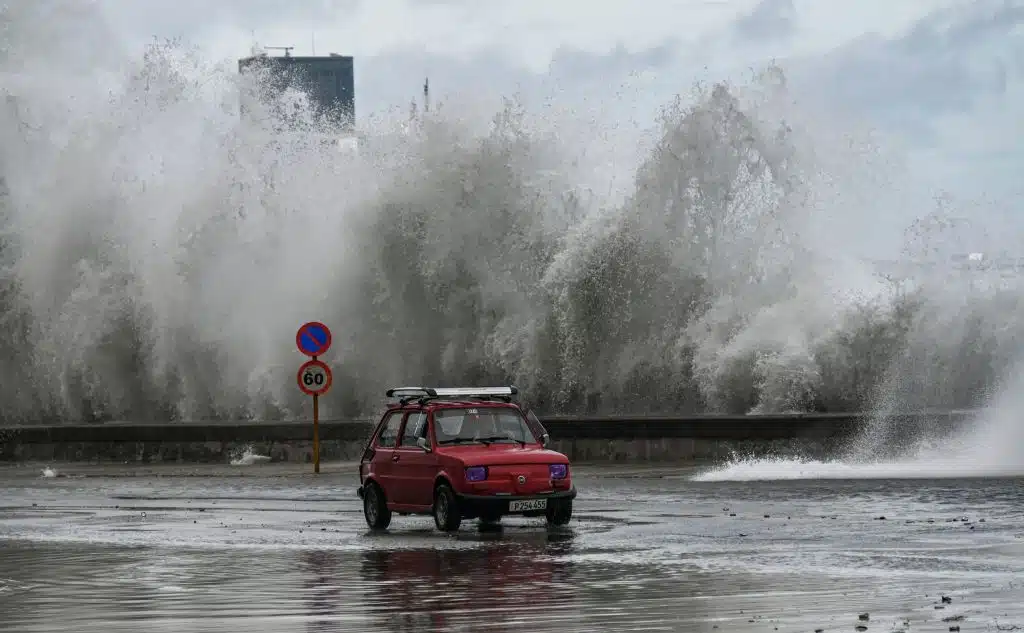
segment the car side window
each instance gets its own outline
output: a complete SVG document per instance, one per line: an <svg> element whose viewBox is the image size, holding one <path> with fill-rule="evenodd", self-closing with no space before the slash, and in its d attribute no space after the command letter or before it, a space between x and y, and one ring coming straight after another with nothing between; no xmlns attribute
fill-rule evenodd
<svg viewBox="0 0 1024 633"><path fill-rule="evenodd" d="M391 412L385 423L378 438L377 446L384 448L392 448L396 446L396 442L400 428L403 415L401 411Z"/></svg>
<svg viewBox="0 0 1024 633"><path fill-rule="evenodd" d="M426 437L426 426L427 416L425 412L409 412L405 426L400 446L416 446L417 439L421 437Z"/></svg>

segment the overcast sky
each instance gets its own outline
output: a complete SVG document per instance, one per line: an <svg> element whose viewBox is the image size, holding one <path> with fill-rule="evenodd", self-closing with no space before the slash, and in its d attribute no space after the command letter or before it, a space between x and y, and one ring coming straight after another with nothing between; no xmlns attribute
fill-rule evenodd
<svg viewBox="0 0 1024 633"><path fill-rule="evenodd" d="M530 97L553 97L568 103L598 103L610 117L651 125L656 109L697 80L736 77L774 58L786 69L800 98L854 129L872 128L883 146L910 147L911 176L929 188L944 188L964 196L994 198L1004 210L1017 210L1024 170L1024 0L515 0L95 0L121 43L136 50L152 37L181 37L201 47L210 57L230 61L249 53L251 45L294 46L296 55L335 52L356 57L357 112L361 116L383 109L407 106L429 74L433 94L440 99L488 98L517 92Z"/></svg>
<svg viewBox="0 0 1024 633"><path fill-rule="evenodd" d="M593 95L630 80L636 108L655 108L698 78L730 75L773 58L783 62L799 87L855 117L865 117L941 152L950 142L975 160L979 152L997 160L1007 152L1018 154L1024 145L1021 82L1024 71L1024 2L1017 0L950 1L946 0L519 0L512 2L473 0L99 0L112 24L125 39L139 43L153 36L182 36L202 46L212 56L231 59L245 54L252 44L295 46L295 54L337 52L356 56L358 109L364 112L408 103L428 74L438 95L531 92L553 86L568 96ZM1017 171L1015 163L1003 165L1008 175Z"/></svg>

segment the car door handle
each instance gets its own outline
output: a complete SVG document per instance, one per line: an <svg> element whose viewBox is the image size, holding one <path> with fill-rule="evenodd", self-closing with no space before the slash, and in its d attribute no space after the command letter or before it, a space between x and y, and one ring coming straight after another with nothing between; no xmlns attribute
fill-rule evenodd
<svg viewBox="0 0 1024 633"><path fill-rule="evenodd" d="M392 461L395 462L399 461L400 457L398 454L394 454L392 457Z"/></svg>

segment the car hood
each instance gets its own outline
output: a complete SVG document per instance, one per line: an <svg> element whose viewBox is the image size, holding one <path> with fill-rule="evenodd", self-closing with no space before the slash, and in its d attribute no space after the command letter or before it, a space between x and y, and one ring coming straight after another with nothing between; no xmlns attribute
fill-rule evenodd
<svg viewBox="0 0 1024 633"><path fill-rule="evenodd" d="M438 450L439 453L459 459L467 466L490 466L506 464L539 464L568 463L567 457L559 452L536 447L523 447L511 444L496 443L489 445L463 445L443 447Z"/></svg>

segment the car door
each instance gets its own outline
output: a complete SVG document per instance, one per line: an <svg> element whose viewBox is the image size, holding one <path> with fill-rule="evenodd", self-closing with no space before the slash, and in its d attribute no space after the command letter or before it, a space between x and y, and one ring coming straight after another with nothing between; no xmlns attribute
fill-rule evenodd
<svg viewBox="0 0 1024 633"><path fill-rule="evenodd" d="M373 470L376 474L377 479L384 491L388 501L392 503L400 503L395 499L396 485L394 467L395 449L397 445L404 413L403 411L392 411L388 415L374 444Z"/></svg>
<svg viewBox="0 0 1024 633"><path fill-rule="evenodd" d="M433 483L437 470L437 459L435 453L426 451L417 444L418 438L425 438L429 442L430 435L425 411L413 411L408 413L400 440L394 452L394 460L392 465L395 481L396 496L395 501L404 505L429 506L433 501Z"/></svg>

